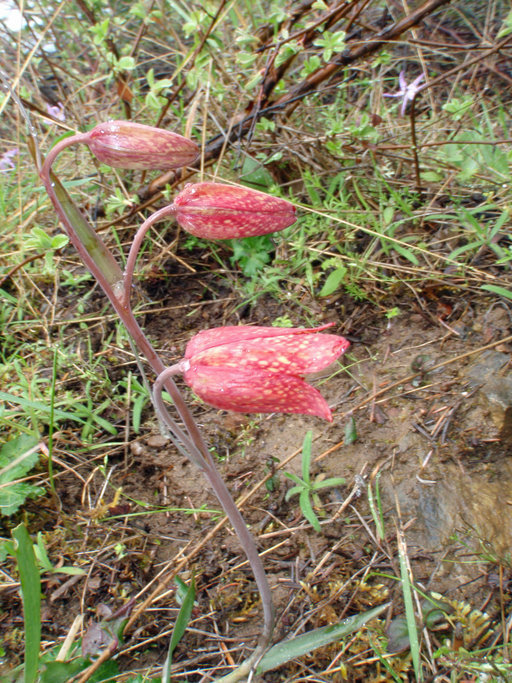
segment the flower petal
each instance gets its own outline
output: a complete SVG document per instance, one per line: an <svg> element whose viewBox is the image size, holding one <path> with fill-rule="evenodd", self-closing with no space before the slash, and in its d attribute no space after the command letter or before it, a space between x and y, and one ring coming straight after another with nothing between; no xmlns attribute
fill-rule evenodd
<svg viewBox="0 0 512 683"><path fill-rule="evenodd" d="M332 327L335 323L330 323L314 328L287 328L255 326L227 326L209 329L201 331L197 334L188 342L185 354L185 358L189 359L194 355L213 347L249 340L258 339L264 340L268 338L293 335L311 334Z"/></svg>
<svg viewBox="0 0 512 683"><path fill-rule="evenodd" d="M184 379L196 394L207 403L219 409L250 413L270 413L275 412L314 415L332 422L332 416L328 404L318 390L308 384L301 378L289 375L246 370L228 371L224 368L191 365L190 369L185 372Z"/></svg>
<svg viewBox="0 0 512 683"><path fill-rule="evenodd" d="M235 342L211 348L192 357L191 362L196 365L220 367L233 370L241 368L256 371L260 370L273 373L284 373L290 375L303 375L316 372L328 366L342 354L348 347L348 342L341 336L326 334L286 335Z"/></svg>
<svg viewBox="0 0 512 683"><path fill-rule="evenodd" d="M140 170L151 169L158 169L165 170L178 168L193 163L199 155L199 149L195 142L178 134L167 130L127 121L110 121L97 125L90 131L84 135L83 140L100 162L116 168L136 169Z"/></svg>
<svg viewBox="0 0 512 683"><path fill-rule="evenodd" d="M179 225L192 234L207 239L229 239L261 235L281 230L293 224L296 220L295 207L288 201L249 188L209 182L186 185L174 200L176 211L175 216Z"/></svg>

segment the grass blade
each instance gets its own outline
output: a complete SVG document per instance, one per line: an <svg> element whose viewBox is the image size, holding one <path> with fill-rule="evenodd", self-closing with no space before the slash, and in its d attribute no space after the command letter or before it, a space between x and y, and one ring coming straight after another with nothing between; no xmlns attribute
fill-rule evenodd
<svg viewBox="0 0 512 683"><path fill-rule="evenodd" d="M406 548L404 540L400 532L398 534L398 548L401 578L402 589L410 647L412 657L416 680L421 682L423 679L420 667L420 649L414 609L410 576L406 553Z"/></svg>
<svg viewBox="0 0 512 683"><path fill-rule="evenodd" d="M37 567L31 538L25 526L21 523L13 530L12 535L15 541L15 552L20 578L22 593L25 635L24 683L32 683L36 681L38 670L41 633L40 611L41 595L40 575Z"/></svg>
<svg viewBox="0 0 512 683"><path fill-rule="evenodd" d="M171 679L170 672L173 653L184 634L190 620L196 595L195 584L194 580L192 579L184 598L177 618L174 626L169 645L167 657L162 672L162 683L168 683Z"/></svg>
<svg viewBox="0 0 512 683"><path fill-rule="evenodd" d="M306 434L304 438L302 450L302 474L303 480L306 484L310 484L310 466L311 462L312 440L313 433L310 429Z"/></svg>
<svg viewBox="0 0 512 683"><path fill-rule="evenodd" d="M366 612L358 614L343 620L337 624L319 628L297 637L277 644L266 653L258 665L256 673L260 674L273 669L294 659L309 653L313 650L345 637L358 630L370 620L376 617L387 609L389 602Z"/></svg>
<svg viewBox="0 0 512 683"><path fill-rule="evenodd" d="M481 286L481 289L485 290L492 293L505 297L512 300L512 291L508 290L503 287L495 285L486 284Z"/></svg>

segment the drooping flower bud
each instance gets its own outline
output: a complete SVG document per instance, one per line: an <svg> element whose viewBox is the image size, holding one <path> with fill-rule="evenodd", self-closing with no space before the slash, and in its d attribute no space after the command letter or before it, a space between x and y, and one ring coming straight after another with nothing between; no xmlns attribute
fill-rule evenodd
<svg viewBox="0 0 512 683"><path fill-rule="evenodd" d="M139 170L148 170L152 169L169 170L192 164L198 157L200 151L196 143L176 133L162 129L128 121L117 120L99 124L83 136L82 141L86 143L99 161L112 167Z"/></svg>
<svg viewBox="0 0 512 683"><path fill-rule="evenodd" d="M189 184L174 198L175 216L178 224L193 235L208 239L226 239L256 236L284 229L294 223L296 219L295 207L290 202L253 189L211 182L205 182L194 184Z"/></svg>
<svg viewBox="0 0 512 683"><path fill-rule="evenodd" d="M346 351L350 343L342 336L317 333L332 325L325 325L314 329L237 326L216 328L201 332L192 338L186 347L184 379L197 395L206 402L218 408L237 412L260 413L282 412L314 415L332 421L332 416L328 404L318 390L305 382L303 376L324 369Z"/></svg>

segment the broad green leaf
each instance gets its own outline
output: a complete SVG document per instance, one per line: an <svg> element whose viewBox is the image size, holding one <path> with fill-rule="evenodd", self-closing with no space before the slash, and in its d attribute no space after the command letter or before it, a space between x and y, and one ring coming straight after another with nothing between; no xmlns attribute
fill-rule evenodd
<svg viewBox="0 0 512 683"><path fill-rule="evenodd" d="M90 665L90 661L81 657L68 662L58 661L51 661L44 664L44 669L41 674L41 683L66 683L74 677L75 675L84 670Z"/></svg>
<svg viewBox="0 0 512 683"><path fill-rule="evenodd" d="M39 440L36 435L25 434L5 443L0 450L0 514L7 516L14 514L28 497L38 497L44 493L44 489L27 482L11 483L24 476L39 462L39 454L35 449Z"/></svg>
<svg viewBox="0 0 512 683"><path fill-rule="evenodd" d="M242 169L240 180L243 184L261 191L268 190L274 183L272 176L262 164L249 156L245 158Z"/></svg>
<svg viewBox="0 0 512 683"><path fill-rule="evenodd" d="M256 673L260 674L274 669L292 660L309 653L314 650L346 637L363 627L367 622L381 614L389 607L389 602L369 611L349 617L336 624L319 628L294 638L280 642L269 650L264 656L256 669Z"/></svg>

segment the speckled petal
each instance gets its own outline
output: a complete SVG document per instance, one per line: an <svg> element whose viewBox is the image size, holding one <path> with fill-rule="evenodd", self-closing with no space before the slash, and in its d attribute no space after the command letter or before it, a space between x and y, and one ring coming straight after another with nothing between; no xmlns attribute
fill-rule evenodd
<svg viewBox="0 0 512 683"><path fill-rule="evenodd" d="M289 328L275 327L253 326L242 325L238 326L225 326L203 330L196 334L187 344L185 355L187 359L198 353L217 346L255 339L259 339L263 340L268 338L292 335L299 335L315 333L332 327L335 323L330 323L314 328Z"/></svg>
<svg viewBox="0 0 512 683"><path fill-rule="evenodd" d="M261 235L281 230L293 224L296 220L295 207L288 201L248 188L208 182L187 185L184 189L174 200L176 211L175 217L179 225L189 232L199 237L209 239L229 239Z"/></svg>
<svg viewBox="0 0 512 683"><path fill-rule="evenodd" d="M202 400L216 408L247 413L270 413L275 412L314 415L332 422L332 416L328 404L318 390L308 384L301 378L289 375L241 370L228 373L223 368L191 365L184 375L185 381Z"/></svg>
<svg viewBox="0 0 512 683"><path fill-rule="evenodd" d="M112 167L141 170L151 169L170 170L191 164L198 158L199 149L196 143L176 133L162 129L127 121L109 121L96 126L84 136L84 141L99 161Z"/></svg>
<svg viewBox="0 0 512 683"><path fill-rule="evenodd" d="M325 327L304 330L295 328L249 328L245 327L219 328L205 332L202 339L193 338L187 347L185 357L194 363L206 366L224 367L228 370L241 368L293 375L303 375L316 372L328 366L348 349L349 342L341 336L329 334L317 334L318 330L325 329Z"/></svg>

